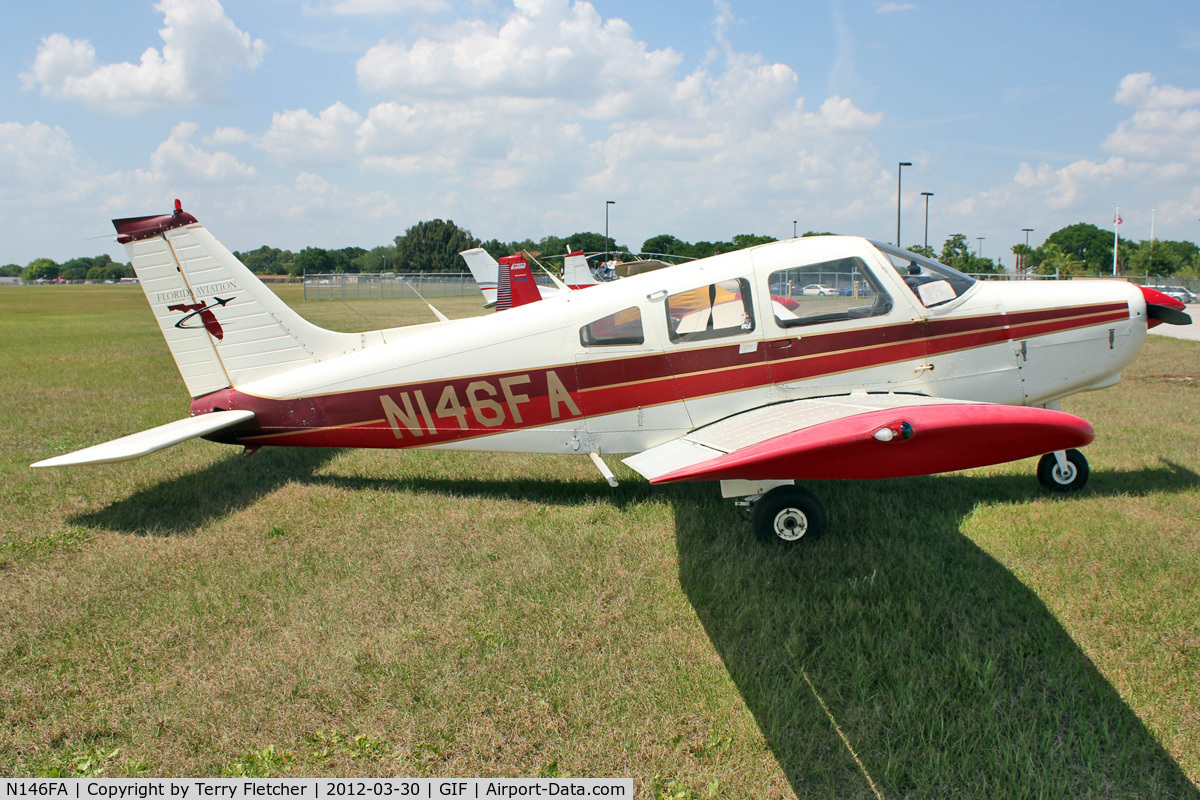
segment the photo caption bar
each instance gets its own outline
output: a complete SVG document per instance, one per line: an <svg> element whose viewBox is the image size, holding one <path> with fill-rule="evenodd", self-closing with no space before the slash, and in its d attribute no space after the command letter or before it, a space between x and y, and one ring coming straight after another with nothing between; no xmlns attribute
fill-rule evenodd
<svg viewBox="0 0 1200 800"><path fill-rule="evenodd" d="M218 779L88 778L58 779L0 779L0 800L21 798L25 800L149 800L153 798L167 798L175 800L251 800L258 798L298 798L302 800L334 800L338 798L391 798L398 800L405 798L539 798L554 797L633 798L633 778L587 778L401 779L397 778L357 779L222 778Z"/></svg>

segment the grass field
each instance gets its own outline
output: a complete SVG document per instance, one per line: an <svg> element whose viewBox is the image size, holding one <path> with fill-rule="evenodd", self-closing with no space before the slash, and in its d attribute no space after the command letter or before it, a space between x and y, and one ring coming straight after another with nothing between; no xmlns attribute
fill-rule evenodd
<svg viewBox="0 0 1200 800"><path fill-rule="evenodd" d="M1067 500L1042 494L1029 461L965 473L904 480L813 484L830 508L831 534L797 549L762 547L712 485L653 488L622 467L620 488L610 490L587 459L421 452L264 450L248 460L229 447L197 441L124 465L55 471L28 469L37 460L185 416L189 400L138 287L0 288L0 775L179 775L632 776L646 798L1200 798L1200 344L1154 337L1117 388L1070 399L1064 407L1094 422L1091 484ZM280 293L316 323L344 330L429 320L423 305L401 301L303 304L288 286ZM450 316L480 313L472 300L445 303Z"/></svg>

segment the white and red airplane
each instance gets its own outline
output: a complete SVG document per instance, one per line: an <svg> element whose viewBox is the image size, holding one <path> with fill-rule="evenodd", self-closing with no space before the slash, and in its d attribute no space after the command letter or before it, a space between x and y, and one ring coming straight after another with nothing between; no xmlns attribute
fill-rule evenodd
<svg viewBox="0 0 1200 800"><path fill-rule="evenodd" d="M36 468L129 460L195 437L244 446L249 453L263 446L411 448L587 454L614 486L604 455L635 453L624 462L652 482L719 480L723 495L753 508L755 533L767 541L800 541L818 535L827 525L823 504L795 480L901 477L970 468L1041 455L1038 477L1049 489L1075 491L1088 480L1087 460L1076 450L1095 435L1087 421L1057 410L1062 397L1114 385L1140 350L1149 326L1190 321L1174 298L1121 281L981 282L911 253L856 237L814 237L767 244L557 295L500 314L355 334L330 332L312 325L277 298L177 202L175 213L113 221L193 400L186 419L35 464ZM833 291L817 295L803 291L814 284Z"/></svg>
<svg viewBox="0 0 1200 800"><path fill-rule="evenodd" d="M539 285L531 280L528 286L520 287L529 268L523 253L503 257L498 261L482 248L474 248L460 252L485 299L485 306L503 310L552 296L562 291L584 289L618 278L613 268L607 267L613 276L604 280L599 279L589 266L584 251L574 251L564 255L563 276L561 280L547 270L546 274L553 281L554 286ZM625 274L633 274L668 267L668 263L656 258L646 258L620 264Z"/></svg>
<svg viewBox="0 0 1200 800"><path fill-rule="evenodd" d="M507 255L498 261L482 248L473 248L460 253L470 270L485 299L485 308L495 307L500 311L555 295L570 288L551 274L547 273L555 283L554 287L537 284L522 254Z"/></svg>

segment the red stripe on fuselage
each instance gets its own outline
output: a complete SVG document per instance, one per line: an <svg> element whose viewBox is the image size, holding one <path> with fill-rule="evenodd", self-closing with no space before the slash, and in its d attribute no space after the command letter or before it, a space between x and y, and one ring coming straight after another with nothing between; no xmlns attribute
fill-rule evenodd
<svg viewBox="0 0 1200 800"><path fill-rule="evenodd" d="M519 371L474 376L286 400L257 397L229 389L193 402L193 414L217 407L255 410L258 431L240 439L251 443L308 446L402 448L425 446L562 423L574 427L574 420L678 402L875 367L1127 319L1130 311L1124 302L1076 307L921 321L821 333L796 328L794 335L758 343L753 351L743 352L740 342Z"/></svg>

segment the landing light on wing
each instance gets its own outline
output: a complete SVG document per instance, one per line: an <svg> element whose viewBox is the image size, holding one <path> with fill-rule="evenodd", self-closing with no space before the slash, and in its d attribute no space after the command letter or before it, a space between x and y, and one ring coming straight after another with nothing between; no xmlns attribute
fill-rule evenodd
<svg viewBox="0 0 1200 800"><path fill-rule="evenodd" d="M874 434L874 438L881 442L889 442L898 437L902 440L906 440L912 437L913 433L913 429L912 424L906 421L893 424L880 429Z"/></svg>

